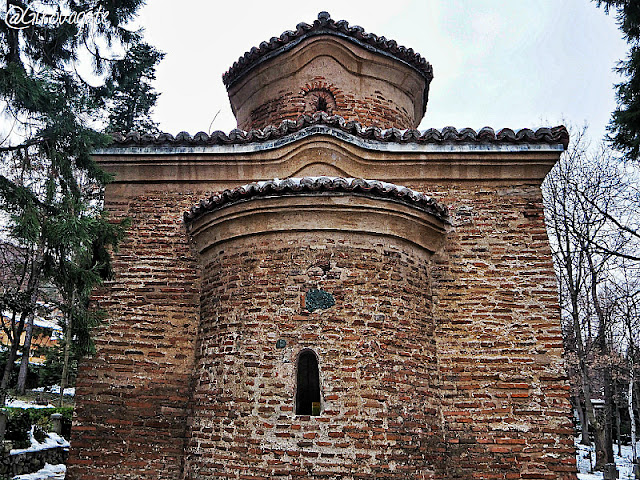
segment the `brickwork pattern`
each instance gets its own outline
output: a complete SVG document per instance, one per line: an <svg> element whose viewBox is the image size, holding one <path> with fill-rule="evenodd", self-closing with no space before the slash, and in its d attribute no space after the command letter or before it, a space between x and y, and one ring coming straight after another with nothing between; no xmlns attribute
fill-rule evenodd
<svg viewBox="0 0 640 480"><path fill-rule="evenodd" d="M335 86L323 76L315 76L310 82L295 91L281 90L278 98L267 101L252 111L249 120L246 124L239 124L238 128L245 130L262 129L270 125L278 125L286 119L295 121L302 114L312 114L317 111L314 106L308 105L307 92L314 90L325 90L332 93L335 103L335 110L327 113L341 116L347 121L358 121L364 126L373 126L383 128L393 128L404 129L416 127L411 114L388 99L384 98L381 92L375 91L373 96L365 96L351 92L346 92Z"/></svg>
<svg viewBox="0 0 640 480"><path fill-rule="evenodd" d="M99 332L96 355L81 367L69 478L82 480L216 478L242 479L295 478L415 478L575 480L575 465L555 282L543 219L540 189L532 186L407 185L431 195L449 208L453 225L444 250L430 258L430 265L406 244L386 244L379 239L325 236L312 241L290 233L280 237L221 245L206 261L202 322L198 328L200 308L200 266L190 247L180 215L205 192L143 194L107 204L116 214L132 216L132 231L115 258L116 279L96 296L98 305L106 309L112 320ZM319 356L323 388L323 415L306 418L293 416L296 354L308 346ZM321 288L336 296L335 307L305 315L303 296L307 288ZM284 350L274 348L279 338L288 341Z"/></svg>
<svg viewBox="0 0 640 480"><path fill-rule="evenodd" d="M572 434L571 410L562 355L563 348L556 283L544 221L541 193L537 186L501 187L451 188L433 193L439 200L449 207L454 225L443 252L433 257L432 268L437 347L441 385L443 425L447 442L445 472L447 478L575 480L575 459Z"/></svg>
<svg viewBox="0 0 640 480"><path fill-rule="evenodd" d="M209 259L204 271L201 344L194 391L192 429L186 472L186 479L231 478L235 479L314 478L432 478L440 444L435 352L426 251L378 237L323 233L317 235L285 233L229 242ZM295 415L295 385L297 356L309 347L319 358L323 413L317 417ZM304 293L312 288L320 288L335 296L335 306L310 313L305 310ZM285 339L286 348L276 349L276 340Z"/></svg>
<svg viewBox="0 0 640 480"><path fill-rule="evenodd" d="M188 403L199 314L199 279L197 261L184 232L181 213L205 193L181 194L153 193L106 202L114 218L130 217L133 224L114 259L115 280L108 283L94 295L95 306L106 311L109 321L97 332L95 356L81 363L77 386L77 400L71 442L72 446L67 479L177 479L181 473Z"/></svg>

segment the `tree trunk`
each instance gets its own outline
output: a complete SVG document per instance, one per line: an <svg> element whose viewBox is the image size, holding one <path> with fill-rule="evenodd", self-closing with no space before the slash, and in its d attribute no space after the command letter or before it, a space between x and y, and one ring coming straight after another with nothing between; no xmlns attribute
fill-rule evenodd
<svg viewBox="0 0 640 480"><path fill-rule="evenodd" d="M636 438L636 425L635 412L633 406L633 394L634 374L633 372L634 366L632 363L630 371L630 376L628 388L628 409L630 420L631 443L632 449L632 463L635 464L637 463Z"/></svg>
<svg viewBox="0 0 640 480"><path fill-rule="evenodd" d="M28 318L24 328L25 336L22 348L22 355L16 389L19 394L24 394L25 392L29 361L31 344L33 331L33 327L35 314L32 311Z"/></svg>
<svg viewBox="0 0 640 480"><path fill-rule="evenodd" d="M588 264L591 278L590 287L591 298L598 318L598 333L597 340L599 352L604 361L603 370L604 392L604 406L602 427L603 439L603 459L597 459L597 465L604 465L608 463L614 463L612 429L613 425L613 414L612 410L613 398L611 363L607 359L609 352L607 343L606 326L606 317L601 305L597 290L597 270L594 265L591 253L587 251L586 257Z"/></svg>
<svg viewBox="0 0 640 480"><path fill-rule="evenodd" d="M606 362L604 366L604 401L603 422L605 457L605 463L614 463L613 440L613 388L612 381L611 366L609 362Z"/></svg>
<svg viewBox="0 0 640 480"><path fill-rule="evenodd" d="M618 456L622 456L621 443L621 426L620 409L617 400L614 403L615 413L616 427L618 451ZM617 393L617 389L616 387L616 391Z"/></svg>
<svg viewBox="0 0 640 480"><path fill-rule="evenodd" d="M588 367L583 357L579 356L579 362L582 385L582 390L584 395L585 409L587 414L588 422L594 436L595 445L596 461L595 470L602 471L607 462L606 445L606 437L605 432L604 419L597 415L592 401L589 380ZM577 337L582 337L578 331ZM579 343L583 341L579 338Z"/></svg>
<svg viewBox="0 0 640 480"><path fill-rule="evenodd" d="M72 338L73 316L73 310L75 302L75 290L74 290L71 297L71 304L68 309L67 316L67 321L65 335L65 342L63 362L63 368L61 376L60 386L59 407L63 406L64 390L66 387L68 382L67 380L69 367L70 347Z"/></svg>
<svg viewBox="0 0 640 480"><path fill-rule="evenodd" d="M7 360L3 374L2 380L0 384L0 403L3 407L6 401L9 380L12 372L12 368L17 354L18 343L13 342Z"/></svg>
<svg viewBox="0 0 640 480"><path fill-rule="evenodd" d="M25 390L29 361L35 311L38 297L38 292L40 285L40 272L44 254L44 241L41 237L37 247L36 255L32 267L29 280L31 292L31 310L25 328L25 337L22 351L22 355L19 374L16 389L20 394L24 394Z"/></svg>
<svg viewBox="0 0 640 480"><path fill-rule="evenodd" d="M0 384L0 408L4 407L6 400L9 383L20 342L20 338L23 330L26 313L22 314L18 323L16 325L15 320L16 315L14 311L11 322L11 334L12 334L10 350Z"/></svg>
<svg viewBox="0 0 640 480"><path fill-rule="evenodd" d="M588 420L583 401L577 394L575 397L576 407L581 427L581 439L580 443L583 445L590 446L591 442L589 436L589 425Z"/></svg>
<svg viewBox="0 0 640 480"><path fill-rule="evenodd" d="M586 360L586 355L584 351L584 345L580 328L577 309L572 314L576 339L576 344L578 356L578 362L586 413L587 413L588 423L594 436L595 445L596 461L595 470L603 471L605 463L607 463L605 427L603 419L596 415L595 409L593 405L590 386L589 369Z"/></svg>
<svg viewBox="0 0 640 480"><path fill-rule="evenodd" d="M586 415L587 415L587 423L593 434L595 443L596 463L595 470L602 470L606 463L605 441L603 423L596 415L592 401L589 372L580 322L579 316L578 295L576 289L570 288L570 298L572 306L571 316L576 342L576 350L578 361L578 366ZM571 265L568 265L569 270Z"/></svg>
<svg viewBox="0 0 640 480"><path fill-rule="evenodd" d="M595 471L603 471L606 464L611 462L607 462L606 455L606 434L604 428L595 428L594 431L595 448L596 458L596 462L594 468ZM600 422L604 425L604 419ZM601 414L604 415L604 412Z"/></svg>

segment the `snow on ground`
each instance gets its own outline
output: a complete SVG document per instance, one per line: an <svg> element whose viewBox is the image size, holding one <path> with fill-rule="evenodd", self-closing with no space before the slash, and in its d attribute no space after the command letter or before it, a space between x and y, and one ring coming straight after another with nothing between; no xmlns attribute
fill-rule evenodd
<svg viewBox="0 0 640 480"><path fill-rule="evenodd" d="M6 402L5 406L9 407L26 409L29 408L55 408L53 404L42 405L15 399L10 399Z"/></svg>
<svg viewBox="0 0 640 480"><path fill-rule="evenodd" d="M578 480L602 480L603 476L602 472L592 472L591 465L595 464L595 453L593 453L593 445L589 447L579 444L579 438L575 438L575 443L577 450ZM614 444L615 462L617 466L619 474L619 480L633 480L632 449L630 445L622 445L622 456L617 456L618 450L617 444ZM637 451L640 455L640 443L637 448Z"/></svg>
<svg viewBox="0 0 640 480"><path fill-rule="evenodd" d="M31 447L24 449L12 449L10 453L13 455L33 451L42 450L55 447L64 447L68 448L70 445L68 441L56 433L50 432L41 444L33 437L33 426L29 435ZM15 476L13 480L64 480L66 472L66 466L63 464L55 465L45 464L45 467L34 473L26 474Z"/></svg>
<svg viewBox="0 0 640 480"><path fill-rule="evenodd" d="M59 434L52 432L47 433L47 436L42 443L38 442L33 435L34 428L33 425L29 434L29 439L32 445L28 448L22 449L12 449L10 452L11 455L34 451L43 450L56 447L64 447L68 448L71 444Z"/></svg>
<svg viewBox="0 0 640 480"><path fill-rule="evenodd" d="M38 392L45 392L55 394L59 394L60 392L60 386L58 385L51 385L53 386L45 387L41 387L35 388L31 391ZM75 387L69 387L64 389L64 395L75 396Z"/></svg>
<svg viewBox="0 0 640 480"><path fill-rule="evenodd" d="M65 478L66 470L66 466L63 464L55 465L45 464L45 467L37 472L28 474L19 475L14 477L13 480L61 480Z"/></svg>

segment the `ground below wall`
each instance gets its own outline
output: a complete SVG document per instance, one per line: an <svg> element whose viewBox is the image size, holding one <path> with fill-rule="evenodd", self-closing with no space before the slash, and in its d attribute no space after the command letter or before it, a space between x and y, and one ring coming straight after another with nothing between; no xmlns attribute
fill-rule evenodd
<svg viewBox="0 0 640 480"><path fill-rule="evenodd" d="M68 448L64 447L55 447L46 449L15 454L3 454L0 458L0 478L4 479L19 475L36 472L44 467L47 463L52 465L65 464L68 458Z"/></svg>

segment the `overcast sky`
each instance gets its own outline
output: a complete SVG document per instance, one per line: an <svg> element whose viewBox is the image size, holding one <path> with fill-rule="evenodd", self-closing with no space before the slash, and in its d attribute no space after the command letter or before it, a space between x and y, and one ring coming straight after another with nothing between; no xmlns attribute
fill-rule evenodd
<svg viewBox="0 0 640 480"><path fill-rule="evenodd" d="M327 10L334 20L344 20L417 51L433 65L434 73L426 115L419 129L453 127L533 128L568 123L579 125L589 123L591 136L595 141L602 137L615 103L613 84L620 80L612 70L628 50L614 19L589 0L424 0L348 1L344 0L316 2L296 1L270 1L214 2L199 0L150 0L141 12L139 22L145 29L147 39L167 54L158 68L156 88L161 94L154 116L161 129L169 133L209 131L212 120L219 113L210 129L228 131L236 127L221 76L244 52L263 41L295 27L298 22L313 23L319 11Z"/></svg>

